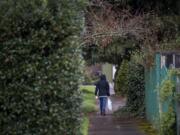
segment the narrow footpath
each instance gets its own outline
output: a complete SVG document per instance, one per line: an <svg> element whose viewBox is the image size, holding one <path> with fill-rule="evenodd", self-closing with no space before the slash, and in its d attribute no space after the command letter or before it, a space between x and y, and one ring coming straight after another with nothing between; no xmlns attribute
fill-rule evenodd
<svg viewBox="0 0 180 135"><path fill-rule="evenodd" d="M112 113L118 109L119 107L123 107L125 104L125 100L121 99L123 98L115 97L111 97L113 110L112 112L108 112L106 116L101 116L98 111L96 114L92 114L90 117L90 123L89 134L87 135L144 135L140 130L139 132L138 126L137 128L136 122L130 119L118 119L113 116Z"/></svg>

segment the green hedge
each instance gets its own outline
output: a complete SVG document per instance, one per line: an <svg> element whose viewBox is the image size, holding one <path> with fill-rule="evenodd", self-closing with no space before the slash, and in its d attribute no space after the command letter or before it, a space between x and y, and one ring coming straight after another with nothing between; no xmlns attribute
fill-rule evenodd
<svg viewBox="0 0 180 135"><path fill-rule="evenodd" d="M115 78L115 92L120 95L125 96L126 96L128 89L128 83L127 79L128 75L128 69L129 67L128 62L127 60L123 60L123 61L119 67L117 71L117 74Z"/></svg>
<svg viewBox="0 0 180 135"><path fill-rule="evenodd" d="M134 114L136 115L144 115L145 107L145 87L144 68L143 66L133 62L130 62L129 65L129 69L127 77L128 85L129 88L127 92L127 106L130 112L136 113Z"/></svg>
<svg viewBox="0 0 180 135"><path fill-rule="evenodd" d="M60 0L7 0L1 0L0 3L0 79L0 134L3 135L79 135L80 121L80 102L81 104L80 94L78 87L81 77L81 70L80 68L82 64L81 50L79 48L79 40L78 36L80 33L82 23L79 15L83 5L82 1Z"/></svg>
<svg viewBox="0 0 180 135"><path fill-rule="evenodd" d="M127 103L126 106L123 111L128 111L132 113L134 115L144 115L145 106L144 103L145 105L144 99L145 101L145 88L144 71L144 67L138 64L131 61L129 62L125 60L124 60L121 65L118 71L115 82L115 88L116 92L124 96L125 95L127 99Z"/></svg>

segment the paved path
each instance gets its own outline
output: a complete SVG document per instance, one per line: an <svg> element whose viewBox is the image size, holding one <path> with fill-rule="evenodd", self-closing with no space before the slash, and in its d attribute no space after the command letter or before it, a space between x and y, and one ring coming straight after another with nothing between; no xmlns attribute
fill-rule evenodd
<svg viewBox="0 0 180 135"><path fill-rule="evenodd" d="M133 120L127 119L118 119L112 116L112 112L107 112L109 113L105 116L101 116L98 111L98 113L96 114L94 114L90 116L90 122L89 135L144 135L138 129L135 122ZM123 107L125 104L125 100L124 100L121 98L116 97L112 97L113 109L113 111L117 110L119 107Z"/></svg>

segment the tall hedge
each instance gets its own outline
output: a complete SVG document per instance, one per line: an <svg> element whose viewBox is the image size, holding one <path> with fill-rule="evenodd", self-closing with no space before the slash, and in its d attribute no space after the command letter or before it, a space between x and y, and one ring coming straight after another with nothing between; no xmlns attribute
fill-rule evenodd
<svg viewBox="0 0 180 135"><path fill-rule="evenodd" d="M144 72L144 68L143 66L138 64L133 61L132 60L128 62L129 61L124 60L121 65L118 71L117 70L117 74L115 82L115 88L116 92L122 95L125 95L127 99L126 107L125 108L134 115L144 115L145 107L145 83Z"/></svg>
<svg viewBox="0 0 180 135"><path fill-rule="evenodd" d="M144 68L143 66L131 61L129 64L129 68L127 76L128 87L127 96L127 107L128 107L130 112L134 113L136 115L144 115L145 107L145 83L144 72Z"/></svg>
<svg viewBox="0 0 180 135"><path fill-rule="evenodd" d="M80 115L80 94L78 87L81 77L81 70L80 68L82 64L81 51L79 48L79 37L82 23L80 14L83 4L81 0L1 0L0 3L0 79L0 134L3 135L79 135Z"/></svg>
<svg viewBox="0 0 180 135"><path fill-rule="evenodd" d="M123 61L119 67L118 71L117 69L117 74L115 80L115 89L116 93L122 95L122 96L126 96L128 89L128 79L127 81L128 74L129 62L127 60L123 60Z"/></svg>

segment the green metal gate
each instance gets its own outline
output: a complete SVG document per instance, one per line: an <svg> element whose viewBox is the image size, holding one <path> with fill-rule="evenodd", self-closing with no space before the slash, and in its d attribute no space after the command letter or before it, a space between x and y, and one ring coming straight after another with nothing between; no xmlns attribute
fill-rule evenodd
<svg viewBox="0 0 180 135"><path fill-rule="evenodd" d="M162 104L160 102L160 97L159 86L161 85L162 81L166 80L168 75L168 68L172 66L172 67L176 68L180 68L180 54L177 52L167 52L163 53L158 53L155 55L155 59L154 66L153 65L150 69L146 69L145 72L145 96L146 114L147 118L153 125L160 124L156 122L159 122L160 118L161 112L167 112L168 110L168 102L166 102ZM174 108L176 112L177 128L177 135L180 135L180 102L176 102L176 104L174 104ZM175 82L176 79L176 92L179 93L180 93L180 76L175 76L172 78ZM168 66L166 64L168 63L162 64L164 61L162 60L166 60L168 62L171 58L171 64L170 62Z"/></svg>
<svg viewBox="0 0 180 135"><path fill-rule="evenodd" d="M162 108L160 108L160 96L159 87L163 80L165 80L167 77L168 70L164 65L162 68L161 63L161 54L159 53L158 52L155 56L155 61L154 66L149 69L146 69L145 74L145 85L146 83L145 89L146 87L145 94L146 95L145 97L146 113L147 119L153 123L157 123L160 117L160 109L165 112L168 108L167 104L163 104Z"/></svg>

